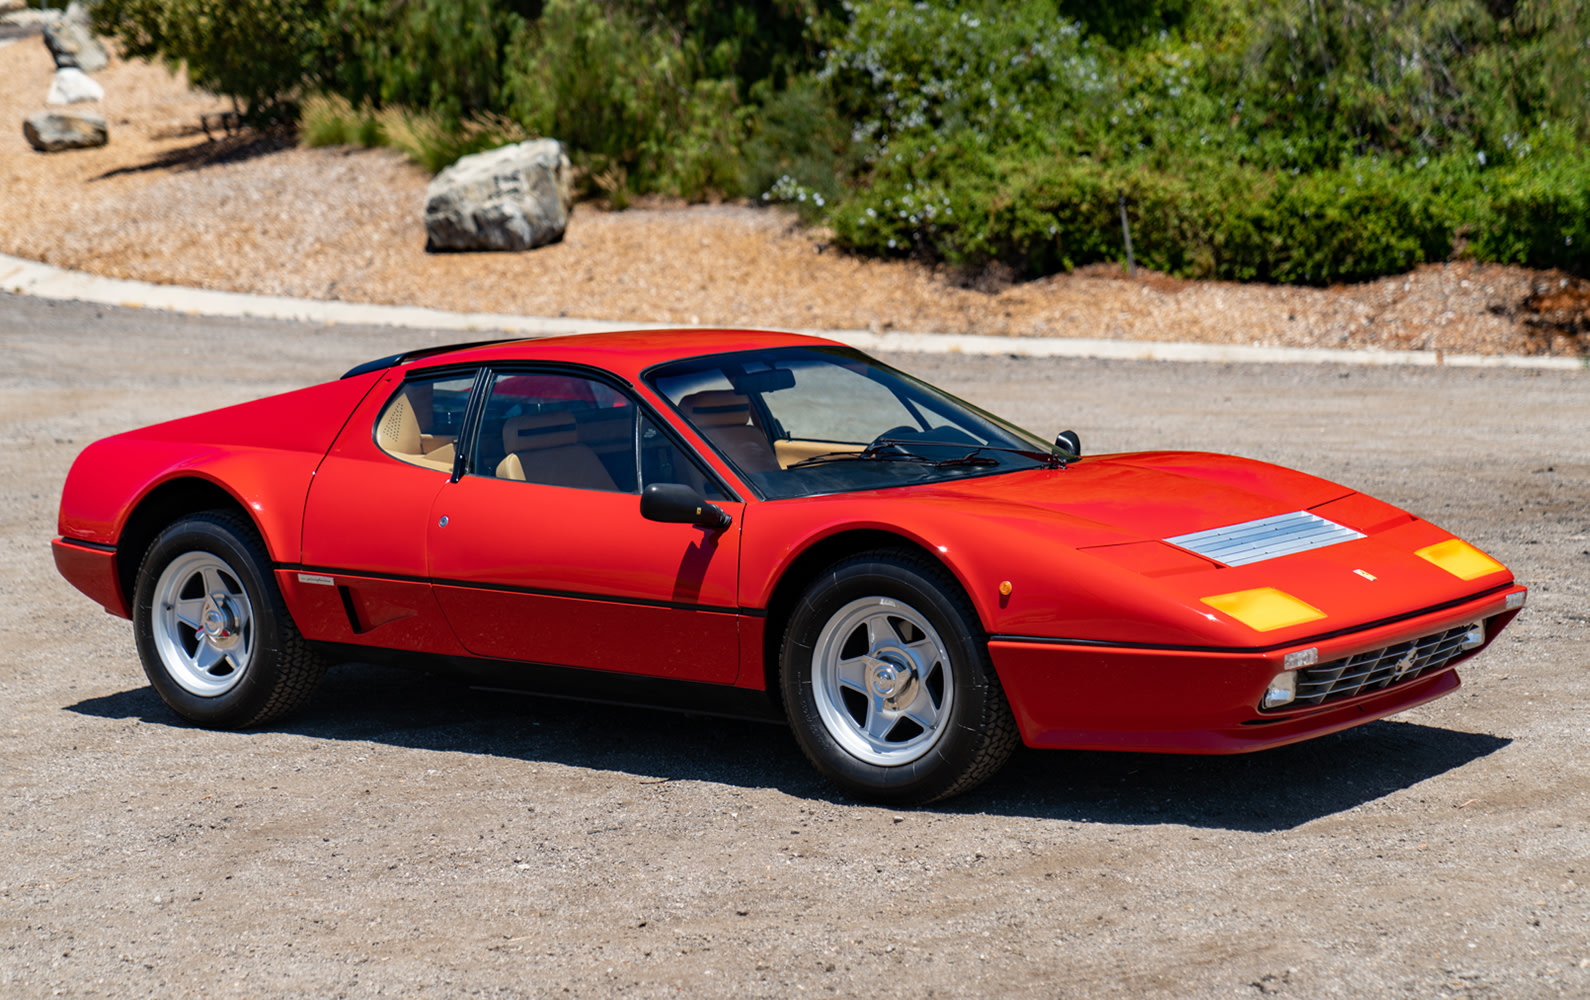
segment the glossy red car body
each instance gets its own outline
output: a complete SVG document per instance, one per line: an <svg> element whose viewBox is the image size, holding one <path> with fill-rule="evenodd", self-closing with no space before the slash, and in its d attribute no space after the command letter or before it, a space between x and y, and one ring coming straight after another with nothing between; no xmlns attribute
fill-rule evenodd
<svg viewBox="0 0 1590 1000"><path fill-rule="evenodd" d="M1476 645L1418 677L1313 706L1260 710L1260 700L1291 654L1310 653L1322 664L1475 623L1488 644L1522 605L1523 588L1501 567L1467 580L1416 554L1453 537L1435 525L1340 485L1264 463L1214 454L1155 452L1084 457L1060 469L1031 469L943 483L764 501L641 375L654 364L701 355L823 342L792 335L715 331L595 335L476 347L428 356L305 389L117 435L87 447L64 488L55 556L62 575L113 614L127 616L138 564L155 533L178 515L224 506L244 513L263 537L284 601L304 638L354 655L431 654L462 666L532 664L591 671L593 693L623 675L693 682L688 691L773 691L780 634L794 597L819 569L852 552L886 543L923 552L952 574L974 607L1024 741L1030 746L1222 753L1290 743L1380 718L1448 693L1459 685L1452 666L1483 648ZM738 497L719 504L733 520L722 532L642 519L633 494L526 485L403 464L376 447L372 424L411 371L529 360L584 366L610 374L696 453ZM1365 537L1233 567L1165 543L1163 539L1303 510ZM1274 587L1322 613L1315 620L1258 630L1206 603L1206 597Z"/></svg>

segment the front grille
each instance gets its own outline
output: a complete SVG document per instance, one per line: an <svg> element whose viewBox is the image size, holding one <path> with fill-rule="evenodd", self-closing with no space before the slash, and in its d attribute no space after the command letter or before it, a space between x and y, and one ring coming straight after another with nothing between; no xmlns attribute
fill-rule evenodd
<svg viewBox="0 0 1590 1000"><path fill-rule="evenodd" d="M1343 659L1298 670L1296 698L1281 710L1291 710L1354 697L1412 681L1439 670L1463 652L1464 638L1472 626L1464 625Z"/></svg>
<svg viewBox="0 0 1590 1000"><path fill-rule="evenodd" d="M1167 542L1226 565L1234 567L1320 548L1365 537L1362 533L1306 511L1296 511L1247 522L1166 538Z"/></svg>

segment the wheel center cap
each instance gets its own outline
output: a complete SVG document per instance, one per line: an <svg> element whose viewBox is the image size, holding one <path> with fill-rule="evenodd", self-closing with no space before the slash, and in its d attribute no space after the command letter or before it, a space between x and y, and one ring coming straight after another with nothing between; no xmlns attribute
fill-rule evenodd
<svg viewBox="0 0 1590 1000"><path fill-rule="evenodd" d="M212 642L221 643L234 638L238 625L236 615L227 598L217 596L211 598L201 618L201 623L204 633Z"/></svg>
<svg viewBox="0 0 1590 1000"><path fill-rule="evenodd" d="M874 693L883 698L892 698L895 694L900 682L899 672L892 664L881 663L873 669L872 686Z"/></svg>
<svg viewBox="0 0 1590 1000"><path fill-rule="evenodd" d="M900 706L909 704L915 697L917 681L917 672L907 656L900 654L890 659L873 658L868 682L873 695L883 701L885 707L891 710L898 710ZM901 658L906 662L898 662Z"/></svg>

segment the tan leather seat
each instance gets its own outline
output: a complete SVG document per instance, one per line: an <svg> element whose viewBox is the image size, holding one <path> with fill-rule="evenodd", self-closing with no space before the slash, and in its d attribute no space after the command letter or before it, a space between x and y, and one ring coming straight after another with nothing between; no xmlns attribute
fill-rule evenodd
<svg viewBox="0 0 1590 1000"><path fill-rule="evenodd" d="M503 441L507 455L497 466L495 474L498 478L576 488L617 491L616 485L595 453L588 447L578 442L577 426L571 414L555 412L509 418L503 425Z"/></svg>
<svg viewBox="0 0 1590 1000"><path fill-rule="evenodd" d="M451 471L454 457L453 440L451 436L429 435L423 433L411 389L405 388L396 395L383 414L377 429L376 443L384 451L404 461L444 471Z"/></svg>
<svg viewBox="0 0 1590 1000"><path fill-rule="evenodd" d="M768 472L779 469L780 465L766 434L750 423L750 406L746 396L727 390L708 390L687 395L679 402L681 413L741 470L750 473Z"/></svg>

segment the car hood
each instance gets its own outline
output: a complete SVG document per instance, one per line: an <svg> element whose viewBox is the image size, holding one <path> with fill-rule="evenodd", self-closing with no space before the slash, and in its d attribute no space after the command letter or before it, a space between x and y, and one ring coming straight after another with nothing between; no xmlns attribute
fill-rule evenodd
<svg viewBox="0 0 1590 1000"><path fill-rule="evenodd" d="M1230 525L1309 508L1349 495L1352 490L1313 476L1258 461L1225 455L1181 452L1149 452L1097 457L1074 463L1062 470L1035 470L967 480L922 489L923 497L953 502L965 512L996 518L1039 519L1047 522L1051 539L1079 547L1163 538Z"/></svg>
<svg viewBox="0 0 1590 1000"><path fill-rule="evenodd" d="M1458 577L1419 553L1453 538L1447 532L1388 504L1314 476L1248 459L1213 454L1156 452L1093 457L1060 470L1033 470L914 489L911 500L933 512L934 544L958 567L995 633L1116 641L1244 647L1269 645L1409 614L1512 583L1503 567L1479 577ZM1271 518L1315 532L1301 543L1236 556L1182 536L1259 521ZM1221 599L1274 589L1318 613L1292 625L1253 628L1221 610ZM1008 585L1013 594L991 604L985 593Z"/></svg>

